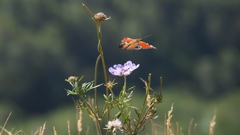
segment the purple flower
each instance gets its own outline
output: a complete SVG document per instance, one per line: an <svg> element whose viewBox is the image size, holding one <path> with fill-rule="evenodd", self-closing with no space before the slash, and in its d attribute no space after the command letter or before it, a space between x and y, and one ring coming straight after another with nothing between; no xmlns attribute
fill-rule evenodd
<svg viewBox="0 0 240 135"><path fill-rule="evenodd" d="M112 67L109 68L109 72L113 75L118 76L126 76L130 75L133 71L139 67L139 64L137 64L137 65L131 62L132 61L127 61L124 65L120 64L117 64Z"/></svg>

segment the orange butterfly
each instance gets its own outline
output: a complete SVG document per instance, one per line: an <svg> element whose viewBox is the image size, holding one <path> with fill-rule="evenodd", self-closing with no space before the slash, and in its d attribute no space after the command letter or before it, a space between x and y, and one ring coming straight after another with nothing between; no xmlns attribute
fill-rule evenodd
<svg viewBox="0 0 240 135"><path fill-rule="evenodd" d="M134 50L149 49L155 49L157 48L147 43L142 41L142 38L134 39L130 38L126 37L128 38L124 38L121 42L119 46L119 48L121 48L125 50Z"/></svg>

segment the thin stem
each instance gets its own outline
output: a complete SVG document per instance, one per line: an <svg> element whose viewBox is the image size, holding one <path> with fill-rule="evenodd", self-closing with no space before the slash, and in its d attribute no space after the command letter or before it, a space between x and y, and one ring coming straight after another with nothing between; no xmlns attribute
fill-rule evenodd
<svg viewBox="0 0 240 135"><path fill-rule="evenodd" d="M126 88L126 76L124 76L124 84L123 89L124 93L122 94L125 94Z"/></svg>
<svg viewBox="0 0 240 135"><path fill-rule="evenodd" d="M115 96L111 88L109 89L112 95L111 98L112 96L112 100L113 102L113 98L115 98Z"/></svg>
<svg viewBox="0 0 240 135"><path fill-rule="evenodd" d="M160 77L160 98L162 101L162 77Z"/></svg>
<svg viewBox="0 0 240 135"><path fill-rule="evenodd" d="M150 88L151 82L151 73L149 73L148 78L148 83L147 87Z"/></svg>
<svg viewBox="0 0 240 135"><path fill-rule="evenodd" d="M98 51L99 51L102 63L104 76L105 84L109 83L108 82L107 76L106 67L105 61L102 49L101 40L101 30L100 23L96 23L97 25L96 24L97 30L98 35L97 33L98 37ZM107 105L108 111L108 121L110 118L109 105ZM105 87L106 91L106 96L109 97L108 94L109 96L109 92L107 87ZM96 21L95 18L94 20Z"/></svg>
<svg viewBox="0 0 240 135"><path fill-rule="evenodd" d="M0 133L0 135L2 134L7 123L12 113L13 112L10 112L4 124Z"/></svg>
<svg viewBox="0 0 240 135"><path fill-rule="evenodd" d="M93 19L95 23L97 31L98 41L98 50L101 55L102 64L103 68L104 76L105 83L106 85L108 81L107 79L107 75L105 62L102 49L101 40L102 36L101 38L101 28L100 23L97 22L94 17L93 13L89 10L85 4L82 4L83 6L89 13ZM108 89L106 86L106 93L107 97L109 93L108 90ZM96 81L95 79L94 81Z"/></svg>
<svg viewBox="0 0 240 135"><path fill-rule="evenodd" d="M137 132L143 125L143 124L147 119L146 120L147 115L150 110L151 108L152 110L152 107L156 104L151 104L151 105L146 111L143 117L142 116L142 120L141 120L139 124L138 122L138 126L135 131L135 134L137 134Z"/></svg>
<svg viewBox="0 0 240 135"><path fill-rule="evenodd" d="M94 15L86 5L82 3L82 5L87 11L91 16L95 23L96 29L97 29L98 43L98 48L99 48L101 37L100 39L101 35L99 35L98 28L98 22L94 19ZM100 55L99 55L96 61L95 66L94 81L94 85L98 84L97 83L97 72L98 66ZM98 105L97 92L97 88L94 89L95 100L95 104L98 110Z"/></svg>
<svg viewBox="0 0 240 135"><path fill-rule="evenodd" d="M88 12L91 16L94 21L97 29L98 22L94 19L94 16L93 13L88 8L85 4L82 3L83 6ZM98 36L99 37L99 36ZM99 38L98 39L99 39Z"/></svg>
<svg viewBox="0 0 240 135"><path fill-rule="evenodd" d="M101 57L103 69L104 75L105 84L109 83L108 82L106 68L105 61L104 57L103 52L99 52L101 53ZM109 93L108 88L106 87L105 86L106 90L106 94L108 97ZM100 46L100 48L101 48L101 47Z"/></svg>
<svg viewBox="0 0 240 135"><path fill-rule="evenodd" d="M97 84L97 77L98 69L97 71L98 67L98 65L100 58L100 54L97 58L95 65L94 79L94 86L98 85ZM95 101L96 111L99 115L98 109L99 111L98 106L98 99L97 92L97 88L95 88L94 91Z"/></svg>

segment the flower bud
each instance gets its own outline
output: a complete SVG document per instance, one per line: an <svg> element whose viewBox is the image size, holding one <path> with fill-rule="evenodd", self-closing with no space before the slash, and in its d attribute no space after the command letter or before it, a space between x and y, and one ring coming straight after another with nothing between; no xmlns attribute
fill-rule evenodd
<svg viewBox="0 0 240 135"><path fill-rule="evenodd" d="M69 78L65 80L68 82L73 82L78 78L74 76L70 76L71 77L67 77Z"/></svg>
<svg viewBox="0 0 240 135"><path fill-rule="evenodd" d="M110 81L106 84L105 85L108 89L112 89L114 86L114 85L118 84L113 82L115 81L113 80L111 81Z"/></svg>

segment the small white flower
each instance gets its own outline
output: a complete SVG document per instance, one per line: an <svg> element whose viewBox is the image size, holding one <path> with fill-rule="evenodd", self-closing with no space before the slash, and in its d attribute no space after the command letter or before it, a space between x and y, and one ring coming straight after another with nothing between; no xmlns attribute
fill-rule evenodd
<svg viewBox="0 0 240 135"><path fill-rule="evenodd" d="M118 130L122 131L122 124L120 120L118 119L114 119L116 120L108 121L108 124L106 125L107 129L112 129L112 132L116 132L114 131Z"/></svg>

